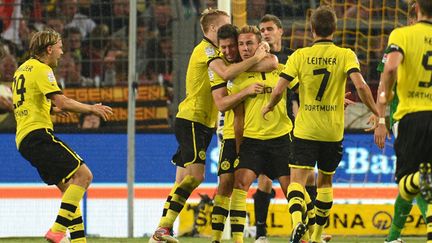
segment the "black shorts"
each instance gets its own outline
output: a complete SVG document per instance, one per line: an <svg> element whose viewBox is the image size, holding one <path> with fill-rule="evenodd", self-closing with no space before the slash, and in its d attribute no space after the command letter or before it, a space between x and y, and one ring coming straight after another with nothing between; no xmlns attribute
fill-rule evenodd
<svg viewBox="0 0 432 243"><path fill-rule="evenodd" d="M84 162L80 156L76 153L63 142L53 134L52 130L46 129L38 129L29 133L22 141L19 147L19 151L23 157L31 163L37 170L42 180L49 185L56 185L61 182L66 183Z"/></svg>
<svg viewBox="0 0 432 243"><path fill-rule="evenodd" d="M232 173L234 172L234 168L238 165L239 162L238 157L236 150L236 144L235 139L227 139L222 141L221 146L219 159L218 168L218 177L222 174L228 173Z"/></svg>
<svg viewBox="0 0 432 243"><path fill-rule="evenodd" d="M289 134L277 138L266 140L262 140L250 138L244 138L244 139L240 147L239 160L239 165L234 169L246 168L254 171L256 175L265 174L272 180L283 176L290 175L289 164L289 160L291 152L290 145L291 147L291 139Z"/></svg>
<svg viewBox="0 0 432 243"><path fill-rule="evenodd" d="M184 167L193 163L198 163L205 164L206 156L206 152L209 145L211 141L214 131L215 130L199 123L179 118L176 118L175 125L175 134L177 141L179 144L178 148L176 152L172 157L172 161L176 166Z"/></svg>
<svg viewBox="0 0 432 243"><path fill-rule="evenodd" d="M398 129L398 134L394 146L397 159L395 176L397 183L403 176L419 171L419 164L425 162L432 163L432 114L431 110L426 112L418 112L405 115L399 122Z"/></svg>
<svg viewBox="0 0 432 243"><path fill-rule="evenodd" d="M343 152L343 148L342 141L336 142L328 142L309 140L294 137L293 146L294 158L289 167L310 169L314 169L316 164L317 164L318 169L327 174L333 174L338 166L342 158Z"/></svg>

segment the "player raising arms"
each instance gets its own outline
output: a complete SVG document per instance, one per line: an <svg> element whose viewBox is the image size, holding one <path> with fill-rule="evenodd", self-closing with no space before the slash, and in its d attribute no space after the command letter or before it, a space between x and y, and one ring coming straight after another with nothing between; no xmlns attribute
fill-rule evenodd
<svg viewBox="0 0 432 243"><path fill-rule="evenodd" d="M93 113L106 120L112 113L111 108L100 104L89 105L78 102L63 95L58 85L52 69L56 67L62 54L62 42L60 34L52 30L46 30L35 33L30 42L30 48L31 58L22 64L14 74L13 93L14 114L17 122L16 139L16 145L22 156L26 159L37 169L42 180L49 185L56 185L63 194L59 212L54 224L45 235L45 239L53 243L68 242L65 233L69 229L72 242L86 242L84 227L79 204L86 190L92 181L93 175L80 156L53 134L53 124L49 113L61 113L69 111L83 113Z"/></svg>
<svg viewBox="0 0 432 243"><path fill-rule="evenodd" d="M429 202L427 213L427 242L432 243L432 211L430 203L432 202L432 173L431 169L432 157L432 145L430 141L432 137L432 102L430 98L432 93L432 2L428 0L417 0L415 8L418 22L410 26L399 28L392 31L389 38L387 59L380 82L379 104L386 105L391 102L394 94L392 90L396 81L396 92L399 99L399 103L393 116L395 120L399 121L397 138L394 146L397 158L396 179L399 185L399 194L405 201L412 201L416 195L420 192L425 200Z"/></svg>
<svg viewBox="0 0 432 243"><path fill-rule="evenodd" d="M281 99L286 88L297 76L299 80L300 108L295 121L294 134L294 159L290 165L291 173L291 182L289 186L287 195L294 228L291 237L291 242L298 243L306 232L307 228L302 219L305 215L306 203L306 194L305 187L308 176L313 173L316 163L318 167L317 188L317 196L315 204L316 220L316 226L311 238L311 242L321 242L321 234L328 218L333 201L332 179L336 169L342 157L342 143L344 128L344 104L345 88L347 76L352 80L362 101L377 115L375 104L370 90L360 73L357 57L351 50L335 46L332 41L337 19L333 9L327 6L321 6L312 13L311 20L311 26L314 39L313 46L299 49L289 58L287 64L281 74L278 84L273 91L269 103L263 108L262 113L264 118L268 112L272 111Z"/></svg>

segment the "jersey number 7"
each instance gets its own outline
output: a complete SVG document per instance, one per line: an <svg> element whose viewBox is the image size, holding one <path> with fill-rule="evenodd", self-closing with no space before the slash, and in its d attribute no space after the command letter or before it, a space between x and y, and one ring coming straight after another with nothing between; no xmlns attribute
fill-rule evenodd
<svg viewBox="0 0 432 243"><path fill-rule="evenodd" d="M322 80L317 94L315 100L320 101L321 101L325 90L329 80L330 74L330 72L325 68L321 68L323 69L317 69L313 70L313 75L323 75L323 79Z"/></svg>

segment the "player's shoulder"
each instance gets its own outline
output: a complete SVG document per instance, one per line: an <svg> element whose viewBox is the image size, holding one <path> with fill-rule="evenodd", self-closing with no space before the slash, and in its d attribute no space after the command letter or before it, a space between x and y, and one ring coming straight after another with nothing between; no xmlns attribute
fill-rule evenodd
<svg viewBox="0 0 432 243"><path fill-rule="evenodd" d="M207 56L212 56L219 55L219 51L217 47L211 41L207 39L203 39L194 49L194 51L197 51L201 53L201 54L203 53Z"/></svg>

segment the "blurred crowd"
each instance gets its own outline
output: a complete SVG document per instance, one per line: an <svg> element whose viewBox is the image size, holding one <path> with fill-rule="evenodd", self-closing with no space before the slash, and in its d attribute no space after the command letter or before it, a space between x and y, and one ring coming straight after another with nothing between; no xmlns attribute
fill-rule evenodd
<svg viewBox="0 0 432 243"><path fill-rule="evenodd" d="M88 87L106 87L127 85L128 71L129 0L3 0L0 4L0 48L6 53L0 60L0 83L11 83L15 69L28 58L28 45L33 33L46 28L51 28L63 35L64 55L55 71L57 80L63 88ZM199 19L199 14L207 7L217 8L217 0L137 0L136 69L139 85L160 85L164 87L169 101L173 98L173 25L174 21L179 21L173 16L184 16L185 20L193 16ZM386 19L394 21L397 11L388 11L397 5L404 10L404 1L388 0L383 12L382 1L372 0L310 0L306 1L284 0L246 0L247 22L251 24L257 24L259 19L266 13L274 14L284 20L284 44L294 49L309 45L311 38L308 26L304 24L311 8L315 8L324 2L334 5L340 22L351 18L369 19L372 15L378 21L384 13ZM355 49L362 65L363 73L372 88L378 83L375 68L382 55L382 51L386 43L385 34L394 28L392 21L388 28L383 25L370 30L370 26L356 26L348 23L335 39L338 45ZM373 10L366 11L364 7L359 7L359 4Z"/></svg>
<svg viewBox="0 0 432 243"><path fill-rule="evenodd" d="M56 76L59 83L64 87L103 87L126 84L128 67L129 0L4 0L0 6L0 16L1 48L5 49L9 59L0 62L7 62L10 67L9 71L13 73L14 69L28 58L28 45L33 32L47 28L51 28L63 35L64 55L56 70ZM140 83L147 84L158 83L162 77L167 86L171 85L172 61L172 22L171 5L169 0L160 0L156 1L138 1L137 16L137 71ZM2 81L12 81L4 80L6 75L2 75Z"/></svg>

